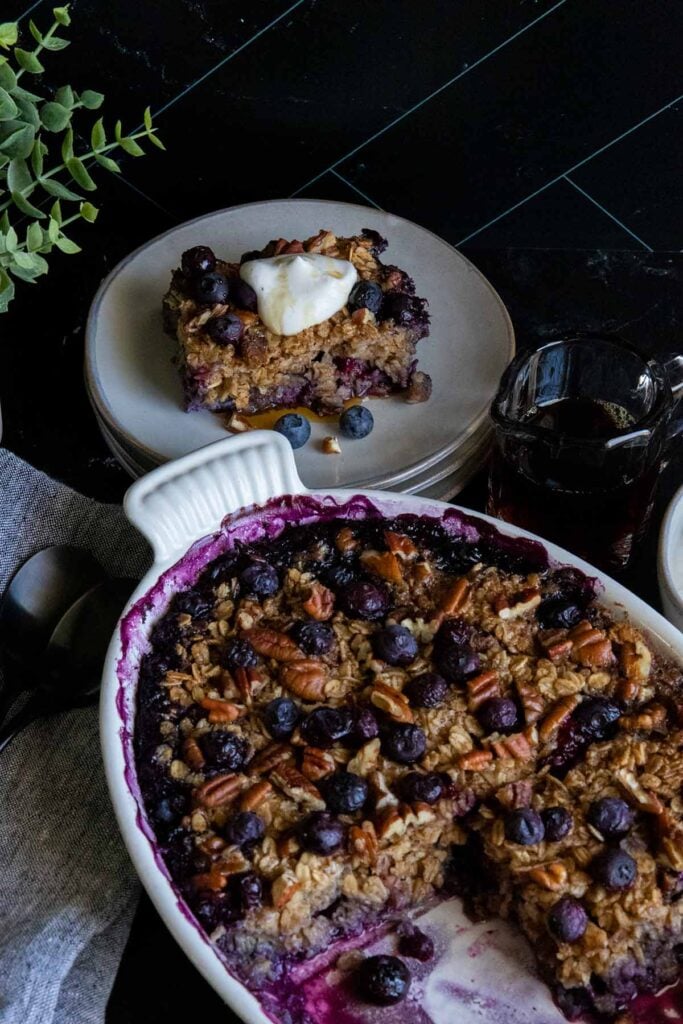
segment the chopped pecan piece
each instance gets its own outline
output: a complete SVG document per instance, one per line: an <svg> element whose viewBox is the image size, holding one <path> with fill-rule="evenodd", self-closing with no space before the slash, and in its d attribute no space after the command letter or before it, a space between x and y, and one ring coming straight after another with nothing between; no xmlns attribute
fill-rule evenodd
<svg viewBox="0 0 683 1024"><path fill-rule="evenodd" d="M495 794L496 798L501 805L509 810L517 809L530 806L533 793L533 788L530 780L519 780L519 781L508 783L497 790Z"/></svg>
<svg viewBox="0 0 683 1024"><path fill-rule="evenodd" d="M202 784L195 792L195 800L202 806L212 809L232 802L238 795L242 787L242 777L235 774L222 774L213 777Z"/></svg>
<svg viewBox="0 0 683 1024"><path fill-rule="evenodd" d="M298 881L296 875L291 871L285 871L273 880L271 887L271 895L273 906L280 911L292 898L297 891L301 889L302 883Z"/></svg>
<svg viewBox="0 0 683 1024"><path fill-rule="evenodd" d="M221 699L203 698L197 703L205 710L209 712L208 717L208 721L214 724L219 723L232 723L244 713L244 709L230 702Z"/></svg>
<svg viewBox="0 0 683 1024"><path fill-rule="evenodd" d="M492 750L481 750L475 749L460 756L457 760L457 764L460 769L466 771L477 771L486 768L493 760L494 756Z"/></svg>
<svg viewBox="0 0 683 1024"><path fill-rule="evenodd" d="M632 803L641 811L657 815L661 815L664 809L662 803L654 793L644 788L634 773L626 768L617 768L614 774L616 780Z"/></svg>
<svg viewBox="0 0 683 1024"><path fill-rule="evenodd" d="M254 627L241 632L241 636L248 641L258 654L282 663L288 663L303 659L304 655L291 637L284 633L262 627Z"/></svg>
<svg viewBox="0 0 683 1024"><path fill-rule="evenodd" d="M276 742L272 742L255 755L249 764L249 772L257 774L262 773L267 773L282 763L292 760L294 756L294 751L290 745Z"/></svg>
<svg viewBox="0 0 683 1024"><path fill-rule="evenodd" d="M429 375L422 371L417 371L412 374L406 391L403 399L409 404L413 404L425 402L430 398L432 391L432 381Z"/></svg>
<svg viewBox="0 0 683 1024"><path fill-rule="evenodd" d="M532 756L532 748L526 734L522 732L503 737L498 740L492 741L490 745L497 758L504 759L512 759L522 761L528 761Z"/></svg>
<svg viewBox="0 0 683 1024"><path fill-rule="evenodd" d="M463 577L453 582L448 588L441 599L440 606L440 611L447 616L459 613L464 607L467 602L471 588L469 582Z"/></svg>
<svg viewBox="0 0 683 1024"><path fill-rule="evenodd" d="M370 695L370 700L373 705L391 717L394 721L408 723L414 722L413 714L410 708L408 699L403 693L384 683L376 681L373 685Z"/></svg>
<svg viewBox="0 0 683 1024"><path fill-rule="evenodd" d="M382 840L386 840L390 841L403 835L406 830L406 823L403 816L397 808L391 808L384 812L375 826L377 837Z"/></svg>
<svg viewBox="0 0 683 1024"><path fill-rule="evenodd" d="M515 685L524 714L525 722L530 725L538 721L542 714L545 707L545 701L535 683L531 681L524 681L517 678Z"/></svg>
<svg viewBox="0 0 683 1024"><path fill-rule="evenodd" d="M418 549L411 539L411 538L404 534L400 534L393 531L385 530L384 536L388 549L400 559L406 561L411 561L415 559L419 553Z"/></svg>
<svg viewBox="0 0 683 1024"><path fill-rule="evenodd" d="M365 821L359 826L352 826L349 831L349 845L355 860L364 865L371 866L376 862L379 850L379 845L374 825L370 821Z"/></svg>
<svg viewBox="0 0 683 1024"><path fill-rule="evenodd" d="M195 738L189 737L184 740L182 747L183 758L188 765L193 769L198 770L202 768L205 762L204 756Z"/></svg>
<svg viewBox="0 0 683 1024"><path fill-rule="evenodd" d="M330 752L318 748L310 747L305 747L303 751L301 770L309 781L316 782L334 772L336 765L334 758Z"/></svg>
<svg viewBox="0 0 683 1024"><path fill-rule="evenodd" d="M632 642L626 641L621 644L619 659L620 665L624 674L628 680L638 683L646 682L651 672L652 660L651 652L643 641L637 639Z"/></svg>
<svg viewBox="0 0 683 1024"><path fill-rule="evenodd" d="M335 547L343 554L349 553L357 548L359 543L352 530L348 527L344 527L336 534L335 541Z"/></svg>
<svg viewBox="0 0 683 1024"><path fill-rule="evenodd" d="M621 729L631 732L649 732L666 731L667 719L667 710L662 704L650 704L636 714L622 716L619 723Z"/></svg>
<svg viewBox="0 0 683 1024"><path fill-rule="evenodd" d="M494 670L490 670L479 674L467 682L468 700L468 709L475 712L482 704L491 699L500 696L500 687L498 679L498 673Z"/></svg>
<svg viewBox="0 0 683 1024"><path fill-rule="evenodd" d="M555 703L543 720L539 727L539 737L542 742L547 741L559 728L562 724L572 713L579 703L579 699L577 695L572 694L562 698Z"/></svg>
<svg viewBox="0 0 683 1024"><path fill-rule="evenodd" d="M326 436L323 440L321 445L323 453L329 455L338 455L342 453L342 450L338 440L335 436Z"/></svg>
<svg viewBox="0 0 683 1024"><path fill-rule="evenodd" d="M253 811L265 801L272 794L272 785L266 780L261 780L250 787L241 796L239 803L240 810L245 811Z"/></svg>
<svg viewBox="0 0 683 1024"><path fill-rule="evenodd" d="M593 627L587 620L583 620L569 632L568 637L572 642L572 655L579 664L594 668L610 666L614 661L614 654L611 642L605 633Z"/></svg>
<svg viewBox="0 0 683 1024"><path fill-rule="evenodd" d="M283 763L273 770L270 775L270 780L289 797L297 803L302 804L312 810L325 810L325 803L317 787L296 768L288 763Z"/></svg>
<svg viewBox="0 0 683 1024"><path fill-rule="evenodd" d="M535 883L543 888L553 892L561 891L567 885L568 875L567 869L563 862L559 861L555 861L544 864L540 864L528 870L528 877Z"/></svg>
<svg viewBox="0 0 683 1024"><path fill-rule="evenodd" d="M403 575L400 563L395 554L391 551L383 552L369 550L363 552L360 557L362 564L371 572L392 583L402 583Z"/></svg>
<svg viewBox="0 0 683 1024"><path fill-rule="evenodd" d="M326 672L325 667L322 663L312 659L305 659L283 664L280 673L280 682L287 689L305 701L313 702L322 700L325 694Z"/></svg>
<svg viewBox="0 0 683 1024"><path fill-rule="evenodd" d="M493 609L500 619L507 620L519 618L534 610L541 603L541 594L539 588L526 588L509 598L503 594L493 600Z"/></svg>
<svg viewBox="0 0 683 1024"><path fill-rule="evenodd" d="M332 616L334 609L335 597L333 592L318 582L314 582L311 587L309 595L303 604L303 610L313 618L318 621L326 621Z"/></svg>

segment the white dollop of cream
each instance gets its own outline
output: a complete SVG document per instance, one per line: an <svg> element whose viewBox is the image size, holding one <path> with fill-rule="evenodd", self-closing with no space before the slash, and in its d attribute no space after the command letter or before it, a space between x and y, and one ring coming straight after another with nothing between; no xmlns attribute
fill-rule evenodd
<svg viewBox="0 0 683 1024"><path fill-rule="evenodd" d="M277 334L292 335L325 321L344 306L358 277L355 267L348 261L311 253L300 253L246 261L240 268L240 277L253 288L257 296L258 314L268 329Z"/></svg>

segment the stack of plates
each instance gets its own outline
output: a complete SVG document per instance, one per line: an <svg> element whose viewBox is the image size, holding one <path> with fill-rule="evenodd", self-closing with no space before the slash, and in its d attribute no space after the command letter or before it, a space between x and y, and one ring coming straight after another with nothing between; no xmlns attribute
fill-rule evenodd
<svg viewBox="0 0 683 1024"><path fill-rule="evenodd" d="M283 200L231 208L188 222L151 241L120 263L103 283L91 307L86 340L86 388L104 438L118 461L133 476L140 476L156 466L225 436L224 418L207 412L184 413L179 376L172 362L174 345L161 328L160 305L174 267L178 265L182 251L196 244L207 244L223 258L236 259L246 250L260 248L272 237L304 238L326 227L341 235L354 235L364 228L375 229L390 240L383 261L401 266L415 278L417 293L428 297L432 322L430 337L418 345L419 367L431 375L434 386L430 401L412 406L397 398L368 400L376 425L369 437L356 442L340 438L342 455L324 455L320 441L336 431L334 422L312 418L312 439L295 453L301 479L309 488L350 487L379 488L443 499L454 496L486 461L492 433L487 413L502 373L514 352L514 334L505 306L485 278L447 242L409 221L361 206L310 200Z"/></svg>

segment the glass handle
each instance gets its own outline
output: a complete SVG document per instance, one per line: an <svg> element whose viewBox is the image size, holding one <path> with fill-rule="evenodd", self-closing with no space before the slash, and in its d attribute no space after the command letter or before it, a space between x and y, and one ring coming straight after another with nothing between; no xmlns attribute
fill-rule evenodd
<svg viewBox="0 0 683 1024"><path fill-rule="evenodd" d="M680 400L683 395L683 355L677 354L663 360L664 366L675 401Z"/></svg>

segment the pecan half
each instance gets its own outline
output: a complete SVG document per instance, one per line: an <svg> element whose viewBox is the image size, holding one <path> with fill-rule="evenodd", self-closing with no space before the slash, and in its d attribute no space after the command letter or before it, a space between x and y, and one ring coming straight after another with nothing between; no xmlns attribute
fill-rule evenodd
<svg viewBox="0 0 683 1024"><path fill-rule="evenodd" d="M573 694L564 697L557 701L552 707L539 726L539 737L542 742L547 741L559 728L562 724L572 713L579 703L579 699L577 695Z"/></svg>
<svg viewBox="0 0 683 1024"><path fill-rule="evenodd" d="M522 808L530 806L533 793L533 788L530 780L520 780L518 781L509 783L503 786L496 791L495 796L499 803L504 807L509 810Z"/></svg>
<svg viewBox="0 0 683 1024"><path fill-rule="evenodd" d="M482 704L491 699L500 696L500 687L498 679L498 673L494 670L489 670L479 674L467 682L468 700L468 709L475 712Z"/></svg>
<svg viewBox="0 0 683 1024"><path fill-rule="evenodd" d="M439 607L441 612L447 615L453 615L462 610L467 602L471 588L469 583L464 577L456 580L449 586L441 599Z"/></svg>
<svg viewBox="0 0 683 1024"><path fill-rule="evenodd" d="M313 810L324 810L326 805L317 787L295 767L287 762L280 765L271 772L270 780L289 797L293 800Z"/></svg>
<svg viewBox="0 0 683 1024"><path fill-rule="evenodd" d="M334 758L328 751L312 747L305 747L303 751L301 769L304 776L312 782L316 782L334 772L336 765Z"/></svg>
<svg viewBox="0 0 683 1024"><path fill-rule="evenodd" d="M491 747L498 758L503 759L512 759L522 761L528 761L532 756L532 748L525 733L516 733L502 738L491 743Z"/></svg>
<svg viewBox="0 0 683 1024"><path fill-rule="evenodd" d="M607 637L605 633L593 627L587 620L583 620L569 632L568 636L572 643L572 655L579 664L591 667L606 667L612 664L615 659L611 641Z"/></svg>
<svg viewBox="0 0 683 1024"><path fill-rule="evenodd" d="M522 617L535 609L541 603L541 594L539 588L526 588L509 598L503 594L493 600L493 609L500 619L510 620Z"/></svg>
<svg viewBox="0 0 683 1024"><path fill-rule="evenodd" d="M326 672L324 665L313 659L303 659L283 665L280 672L280 682L287 689L305 701L313 702L322 700L325 694Z"/></svg>
<svg viewBox="0 0 683 1024"><path fill-rule="evenodd" d="M375 828L371 822L365 821L359 826L353 825L349 831L349 846L355 861L364 865L370 866L375 864L379 850L379 845Z"/></svg>
<svg viewBox="0 0 683 1024"><path fill-rule="evenodd" d="M402 583L403 575L399 560L393 552L389 551L385 552L381 552L373 550L363 551L360 557L361 563L371 572L392 583Z"/></svg>
<svg viewBox="0 0 683 1024"><path fill-rule="evenodd" d="M201 769L205 762L204 756L195 738L190 736L183 741L182 748L183 760L192 768L196 770Z"/></svg>
<svg viewBox="0 0 683 1024"><path fill-rule="evenodd" d="M647 681L651 672L652 660L651 652L643 641L637 639L633 641L626 641L622 643L619 656L620 665L627 679L641 683Z"/></svg>
<svg viewBox="0 0 683 1024"><path fill-rule="evenodd" d="M631 732L644 731L642 732L662 731L666 731L667 717L667 710L663 705L657 704L651 704L642 709L639 713L621 717L619 724L621 729Z"/></svg>
<svg viewBox="0 0 683 1024"><path fill-rule="evenodd" d="M294 751L290 745L276 742L272 742L256 754L249 764L248 769L250 773L267 773L277 766L285 762L292 760L294 756Z"/></svg>
<svg viewBox="0 0 683 1024"><path fill-rule="evenodd" d="M370 700L373 705L385 713L395 721L405 723L411 723L414 719L413 714L410 708L408 699L403 693L384 683L376 681L373 685L370 695Z"/></svg>
<svg viewBox="0 0 683 1024"><path fill-rule="evenodd" d="M411 561L417 557L418 553L418 549L411 539L411 538L404 534L400 534L393 531L385 530L384 535L388 550L398 558L405 561Z"/></svg>
<svg viewBox="0 0 683 1024"><path fill-rule="evenodd" d="M545 706L545 702L536 685L530 681L523 681L517 678L515 685L524 713L525 722L528 724L533 724L540 718Z"/></svg>
<svg viewBox="0 0 683 1024"><path fill-rule="evenodd" d="M303 604L303 610L314 619L318 621L326 621L332 616L334 609L335 597L332 591L315 581L311 586L309 595Z"/></svg>
<svg viewBox="0 0 683 1024"><path fill-rule="evenodd" d="M221 699L203 698L197 703L205 710L209 712L207 720L211 723L232 723L244 713L244 709L230 702Z"/></svg>
<svg viewBox="0 0 683 1024"><path fill-rule="evenodd" d="M194 796L196 802L205 807L211 809L231 803L238 795L242 787L242 777L234 774L225 774L215 776L203 783L195 792Z"/></svg>
<svg viewBox="0 0 683 1024"><path fill-rule="evenodd" d="M253 670L248 670L242 667L238 667L232 670L232 676L236 687L242 699L249 705L252 703L252 693L253 683L258 682L258 677L252 676Z"/></svg>
<svg viewBox="0 0 683 1024"><path fill-rule="evenodd" d="M494 756L492 750L477 750L475 749L460 756L457 760L457 765L461 770L468 771L477 771L486 768L493 760Z"/></svg>
<svg viewBox="0 0 683 1024"><path fill-rule="evenodd" d="M287 634L263 627L255 627L242 631L241 636L248 641L257 653L261 655L283 663L287 663L303 659L304 655L297 645Z"/></svg>
<svg viewBox="0 0 683 1024"><path fill-rule="evenodd" d="M261 780L248 788L242 795L239 802L239 808L243 811L249 811L254 810L264 802L272 794L272 785L266 780Z"/></svg>

